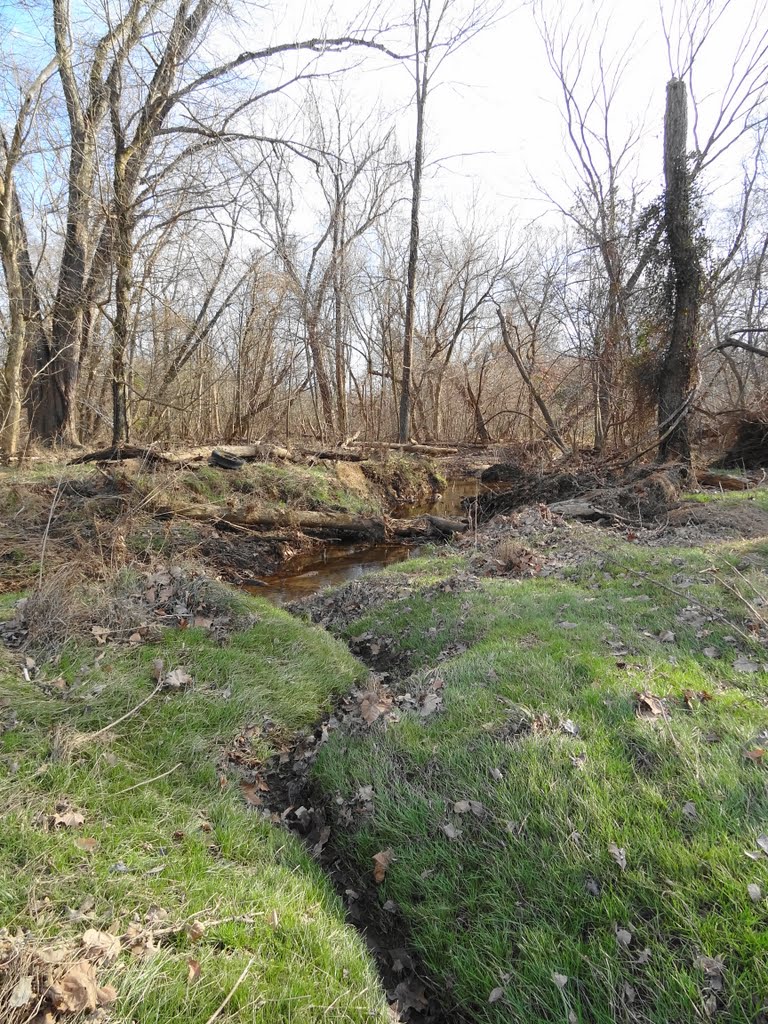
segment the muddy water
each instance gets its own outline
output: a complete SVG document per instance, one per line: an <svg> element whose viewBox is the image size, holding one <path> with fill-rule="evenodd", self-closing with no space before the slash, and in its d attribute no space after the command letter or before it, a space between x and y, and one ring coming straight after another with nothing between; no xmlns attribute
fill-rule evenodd
<svg viewBox="0 0 768 1024"><path fill-rule="evenodd" d="M372 543L359 542L331 544L319 554L298 557L286 563L280 571L251 584L245 584L243 588L279 605L313 595L325 587L357 579L368 572L380 570L386 566L406 560L419 551L417 545L401 543ZM393 517L403 519L415 518L424 514L451 517L463 516L462 503L465 498L475 497L488 489L476 478L465 478L448 482L444 492L426 504L397 506L392 512Z"/></svg>

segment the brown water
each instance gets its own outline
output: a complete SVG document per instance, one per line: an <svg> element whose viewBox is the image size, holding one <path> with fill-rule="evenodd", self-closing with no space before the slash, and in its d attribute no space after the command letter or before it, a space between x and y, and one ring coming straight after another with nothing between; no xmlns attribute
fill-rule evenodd
<svg viewBox="0 0 768 1024"><path fill-rule="evenodd" d="M357 579L366 573L379 570L388 565L404 561L418 553L418 545L399 542L386 543L332 543L320 553L307 556L298 556L288 562L275 574L263 577L259 583L243 584L244 589L279 605L313 595L325 587ZM392 513L393 517L403 519L415 518L424 514L449 517L463 517L462 501L489 490L476 478L466 478L448 482L443 494L426 504L397 506Z"/></svg>

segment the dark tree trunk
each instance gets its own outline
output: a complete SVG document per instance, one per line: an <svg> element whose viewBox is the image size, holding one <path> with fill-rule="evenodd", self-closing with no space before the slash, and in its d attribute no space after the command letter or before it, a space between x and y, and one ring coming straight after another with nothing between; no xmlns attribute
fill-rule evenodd
<svg viewBox="0 0 768 1024"><path fill-rule="evenodd" d="M659 459L664 462L673 459L690 462L691 456L689 432L690 406L694 391L697 367L699 312L701 288L701 267L696 247L691 202L691 184L686 152L687 134L687 91L684 81L673 79L667 85L664 146L665 202L665 225L669 249L672 303L668 345L660 376L658 393Z"/></svg>

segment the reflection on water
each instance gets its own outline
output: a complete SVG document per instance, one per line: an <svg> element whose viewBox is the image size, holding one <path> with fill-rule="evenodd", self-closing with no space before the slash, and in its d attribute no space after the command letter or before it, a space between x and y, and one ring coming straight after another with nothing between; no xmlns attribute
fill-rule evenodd
<svg viewBox="0 0 768 1024"><path fill-rule="evenodd" d="M280 605L313 595L325 587L357 579L365 574L408 559L414 551L414 546L401 543L372 543L333 544L318 555L300 556L288 562L278 573L264 578L262 584L244 584L242 588ZM489 490L475 478L449 481L443 494L423 505L405 505L395 508L391 515L396 518L407 519L426 514L449 517L463 516L462 501Z"/></svg>
<svg viewBox="0 0 768 1024"><path fill-rule="evenodd" d="M283 567L282 571L264 579L264 586L244 584L244 589L280 605L312 595L325 587L357 579L365 573L378 570L388 565L403 561L410 557L414 547L396 543L388 544L384 543L372 544L359 543L334 545L324 550L323 555L293 559Z"/></svg>

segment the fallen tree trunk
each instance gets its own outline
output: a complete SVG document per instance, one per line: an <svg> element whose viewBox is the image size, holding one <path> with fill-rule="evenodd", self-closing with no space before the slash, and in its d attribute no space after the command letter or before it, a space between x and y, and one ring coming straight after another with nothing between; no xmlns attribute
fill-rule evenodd
<svg viewBox="0 0 768 1024"><path fill-rule="evenodd" d="M704 473L698 472L697 477L698 483L703 486L719 488L726 490L745 490L750 489L756 485L748 479L725 474L710 473L708 472Z"/></svg>
<svg viewBox="0 0 768 1024"><path fill-rule="evenodd" d="M412 520L369 518L330 512L326 513L302 510L265 510L255 507L227 509L211 504L171 503L149 502L157 515L179 517L223 527L297 530L344 536L362 537L383 540L389 537L443 536L465 531L468 525L461 521L426 515Z"/></svg>
<svg viewBox="0 0 768 1024"><path fill-rule="evenodd" d="M140 459L149 463L172 464L172 460L159 451L148 448L129 445L120 445L95 451L71 460L68 464L73 465L84 464L94 462L121 461L131 459Z"/></svg>
<svg viewBox="0 0 768 1024"><path fill-rule="evenodd" d="M367 447L379 449L390 449L403 452L426 455L439 456L444 456L458 454L458 447L422 444L415 443L385 442L376 441L364 442L358 441L353 444L362 447Z"/></svg>

